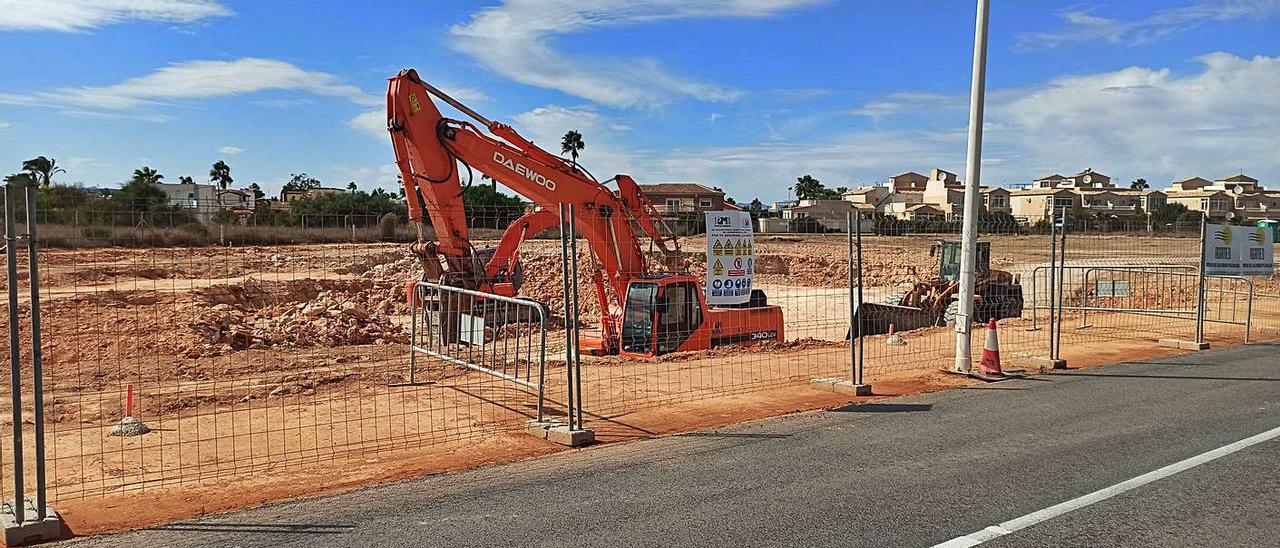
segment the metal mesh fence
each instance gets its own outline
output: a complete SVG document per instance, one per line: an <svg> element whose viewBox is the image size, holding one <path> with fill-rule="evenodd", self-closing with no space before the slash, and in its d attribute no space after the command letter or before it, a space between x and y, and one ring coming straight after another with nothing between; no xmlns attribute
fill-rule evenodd
<svg viewBox="0 0 1280 548"><path fill-rule="evenodd" d="M658 242L640 238L646 271L680 274L655 290L644 350L636 333L623 331L628 300L608 278L596 278L602 261L580 231L567 278L558 228L527 235L518 247L519 283L510 296L538 303L545 316L545 380L532 389L530 361L505 350L530 338L534 322L500 321L481 311L477 339L435 350L490 364L486 371L428 354L416 355L411 375L409 344L422 345L405 287L423 271L405 245L418 237L396 211L198 219L182 212L140 213L133 208L81 210L68 204L46 204L39 213L43 351L50 496L53 501L217 482L325 462L338 464L393 450L466 451L466 443L500 432L518 431L538 415L538 388L544 392L546 416L562 420L571 399L568 348L617 346L622 355L581 356L581 396L587 426L628 425L631 414L677 404L805 385L818 376L848 379L859 362L870 385L934 375L954 362L954 307L935 291L953 276L959 222L865 217L856 240L847 221L762 223L752 239L754 306L717 311L705 306L707 227L701 215L673 214L661 221L665 234L680 236L678 254L663 254ZM991 217L980 220L980 304L973 321L997 318L1005 367L1040 367L1059 335L1059 354L1073 364L1112 362L1171 351L1156 344L1160 338L1194 339L1199 225L1152 227L1144 223L1068 221L1065 236L1047 223ZM1275 338L1280 332L1280 288L1275 277L1206 278L1206 338L1215 345ZM476 252L494 246L523 210L469 207L465 213ZM11 495L14 443L0 439L3 497ZM152 431L144 436L111 435L128 409ZM31 331L28 300L17 301L23 332ZM600 221L598 211L575 211L577 226ZM979 357L986 330L974 326L972 348ZM18 253L18 281L25 292L26 257ZM523 385L493 371L521 371ZM850 337L862 329L861 361ZM575 291L579 332L570 328ZM20 364L30 364L30 347L23 346Z"/></svg>

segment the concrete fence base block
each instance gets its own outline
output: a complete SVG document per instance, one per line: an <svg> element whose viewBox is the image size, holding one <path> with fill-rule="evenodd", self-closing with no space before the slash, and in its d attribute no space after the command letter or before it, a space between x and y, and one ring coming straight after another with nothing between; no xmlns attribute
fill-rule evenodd
<svg viewBox="0 0 1280 548"><path fill-rule="evenodd" d="M1177 339L1159 339L1158 343L1162 346L1186 350L1194 350L1192 351L1206 350L1210 348L1210 344L1207 342L1199 342Z"/></svg>
<svg viewBox="0 0 1280 548"><path fill-rule="evenodd" d="M532 420L527 423L527 430L530 435L569 447L578 447L588 445L595 442L594 431L590 429L570 429L568 425L563 423L546 421L541 422Z"/></svg>
<svg viewBox="0 0 1280 548"><path fill-rule="evenodd" d="M23 546L60 540L71 536L60 517L51 506L46 506L46 518L42 520L37 520L37 513L34 503L26 499L24 511L24 522L20 524L17 522L12 502L5 502L0 509L0 521L4 528L4 542L6 546Z"/></svg>
<svg viewBox="0 0 1280 548"><path fill-rule="evenodd" d="M1056 359L1045 357L1030 357L1026 360L1042 368L1057 369L1067 369L1067 364L1066 360L1060 359Z"/></svg>
<svg viewBox="0 0 1280 548"><path fill-rule="evenodd" d="M857 396L871 396L873 391L870 384L856 384L849 380L842 380L834 378L824 377L811 379L810 387L816 389L850 395Z"/></svg>

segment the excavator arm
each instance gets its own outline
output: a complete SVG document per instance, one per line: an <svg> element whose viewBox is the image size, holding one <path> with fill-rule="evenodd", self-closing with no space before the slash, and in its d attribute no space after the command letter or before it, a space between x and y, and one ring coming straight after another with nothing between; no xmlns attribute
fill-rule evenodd
<svg viewBox="0 0 1280 548"><path fill-rule="evenodd" d="M388 94L388 126L409 205L409 218L418 227L419 241L412 249L422 258L428 278L442 279L451 273L492 291L494 278L513 269L519 244L535 233L558 224L559 204L574 204L578 228L599 265L602 280L612 288L611 304L619 306L629 281L648 272L635 224L666 251L669 239L661 235L654 218L653 207L629 176L617 176L620 192L616 193L567 161L540 148L507 125L490 121L428 84L411 68L390 79ZM460 170L482 172L539 206L508 227L494 253L480 265L468 235L464 210ZM434 103L432 95L449 104L484 126L444 117ZM436 239L431 240L423 225L429 218Z"/></svg>

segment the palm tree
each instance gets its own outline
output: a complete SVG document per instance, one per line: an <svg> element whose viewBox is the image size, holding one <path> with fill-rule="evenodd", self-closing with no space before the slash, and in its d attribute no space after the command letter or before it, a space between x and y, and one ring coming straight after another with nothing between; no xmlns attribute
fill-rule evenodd
<svg viewBox="0 0 1280 548"><path fill-rule="evenodd" d="M52 181L52 176L59 173L65 173L65 170L57 167L56 160L48 158L44 156L40 156L30 160L24 161L22 165L23 171L29 172L34 180L38 181L41 187L47 187L51 185Z"/></svg>
<svg viewBox="0 0 1280 548"><path fill-rule="evenodd" d="M1149 184L1145 178L1140 178L1131 182L1130 188L1136 190L1144 190L1149 188Z"/></svg>
<svg viewBox="0 0 1280 548"><path fill-rule="evenodd" d="M569 154L572 159L572 163L575 170L577 169L576 161L579 156L579 152L585 148L585 143L582 134L576 130L570 130L562 137L562 153Z"/></svg>
<svg viewBox="0 0 1280 548"><path fill-rule="evenodd" d="M357 189L357 185L354 181L350 181L346 187L347 191L351 193L355 193Z"/></svg>
<svg viewBox="0 0 1280 548"><path fill-rule="evenodd" d="M190 185L195 184L194 179L190 176L180 176L178 180L179 184Z"/></svg>
<svg viewBox="0 0 1280 548"><path fill-rule="evenodd" d="M134 171L133 179L131 180L141 183L153 185L158 184L163 179L163 175L148 166L145 166Z"/></svg>
<svg viewBox="0 0 1280 548"><path fill-rule="evenodd" d="M810 175L805 175L796 179L798 180L794 187L795 193L796 200L821 199L829 192L820 181L814 178Z"/></svg>
<svg viewBox="0 0 1280 548"><path fill-rule="evenodd" d="M224 161L220 160L213 164L209 173L210 182L218 185L222 190L226 190L228 186L233 180L230 174L231 169Z"/></svg>

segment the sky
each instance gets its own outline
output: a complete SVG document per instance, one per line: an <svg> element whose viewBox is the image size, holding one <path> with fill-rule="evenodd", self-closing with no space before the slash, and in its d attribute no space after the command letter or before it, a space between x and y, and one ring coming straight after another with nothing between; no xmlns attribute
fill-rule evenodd
<svg viewBox="0 0 1280 548"><path fill-rule="evenodd" d="M795 178L809 173L830 187L875 184L904 171L928 172L933 166L964 174L975 8L970 0L468 0L329 2L198 0L0 0L0 85L0 173L17 172L25 159L45 154L68 170L59 180L91 186L118 186L143 164L157 169L170 181L187 174L203 181L217 159L230 164L236 187L254 182L273 195L293 173L307 173L328 185L395 188L394 156L385 129L385 80L408 66L490 119L501 120L556 154L562 133L577 128L588 144L579 161L600 178L625 172L640 182L691 181L722 188L739 201L785 199ZM1132 0L1088 1L994 0L991 7L983 184L1014 185L1051 173L1069 174L1091 168L1124 183L1140 177L1159 187L1191 175L1215 179L1244 171L1276 189L1280 183L1280 0Z"/></svg>

